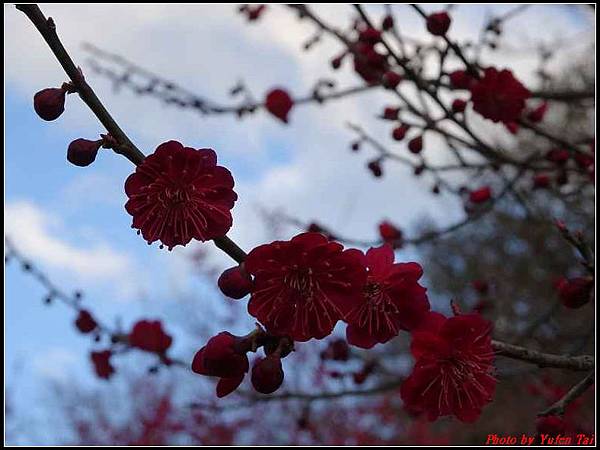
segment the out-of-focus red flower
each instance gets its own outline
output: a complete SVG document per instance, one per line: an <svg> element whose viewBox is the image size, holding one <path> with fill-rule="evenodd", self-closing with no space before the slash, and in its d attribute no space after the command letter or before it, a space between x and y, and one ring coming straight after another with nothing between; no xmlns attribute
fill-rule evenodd
<svg viewBox="0 0 600 450"><path fill-rule="evenodd" d="M347 339L350 344L363 348L371 348L377 343L384 343L398 335L400 330L411 330L418 325L430 308L426 293L426 289L418 283L423 271L420 265L414 262L406 263L394 263L394 253L392 247L388 245L384 245L378 248L372 248L368 250L365 257L368 270L367 282L364 288L362 301L353 308L344 320L349 324L346 330Z"/></svg>
<svg viewBox="0 0 600 450"><path fill-rule="evenodd" d="M547 111L550 105L546 102L542 102L539 106L527 113L527 119L532 122L535 123L541 122L544 118Z"/></svg>
<svg viewBox="0 0 600 450"><path fill-rule="evenodd" d="M421 135L410 140L408 144L408 148L410 152L414 154L418 154L422 151L423 147L423 136Z"/></svg>
<svg viewBox="0 0 600 450"><path fill-rule="evenodd" d="M491 345L491 323L477 314L467 314L446 318L438 313L430 313L414 333L410 349L416 361L412 372L401 387L401 397L410 410L426 413L429 420L433 421L441 416L453 415L463 422L473 422L477 420L483 407L491 401L495 390L496 380L493 376L493 349Z"/></svg>
<svg viewBox="0 0 600 450"><path fill-rule="evenodd" d="M536 421L536 431L541 434L555 436L559 434L563 434L566 430L566 424L563 418L559 416L555 415L550 415L548 416L538 417Z"/></svg>
<svg viewBox="0 0 600 450"><path fill-rule="evenodd" d="M263 14L267 7L264 3L256 6L244 5L238 9L239 11L246 15L247 20L250 22L258 20L262 14Z"/></svg>
<svg viewBox="0 0 600 450"><path fill-rule="evenodd" d="M281 362L281 358L274 353L263 358L258 359L254 364L252 369L251 380L253 386L259 393L268 394L275 392L281 385L284 379L284 374Z"/></svg>
<svg viewBox="0 0 600 450"><path fill-rule="evenodd" d="M293 106L293 101L287 91L278 88L270 91L267 95L265 101L265 106L268 111L284 123L288 123L288 115Z"/></svg>
<svg viewBox="0 0 600 450"><path fill-rule="evenodd" d="M461 113L465 111L467 104L468 103L464 100L460 99L455 99L452 103L452 110L456 113Z"/></svg>
<svg viewBox="0 0 600 450"><path fill-rule="evenodd" d="M559 165L563 165L569 160L570 154L569 150L557 148L549 151L546 155L547 160Z"/></svg>
<svg viewBox="0 0 600 450"><path fill-rule="evenodd" d="M371 32L366 32L362 31L359 40L352 46L353 62L355 71L362 77L364 81L370 84L381 82L382 76L388 71L389 67L386 55L379 53L375 46L380 37L375 41L376 34Z"/></svg>
<svg viewBox="0 0 600 450"><path fill-rule="evenodd" d="M252 281L250 277L242 266L235 266L224 271L220 276L217 283L222 293L228 297L235 299L240 299L249 294L252 287Z"/></svg>
<svg viewBox="0 0 600 450"><path fill-rule="evenodd" d="M403 232L393 224L388 221L382 221L378 227L380 236L384 243L390 244L395 248L400 248L402 245L403 236Z"/></svg>
<svg viewBox="0 0 600 450"><path fill-rule="evenodd" d="M248 309L249 313L265 325L270 333L280 336L286 335L297 341L307 341L312 338L321 339L330 334L336 324L361 298L366 273L362 252L353 249L345 250L341 244L329 241L325 236L319 233L301 233L289 241L278 241L257 247L250 252L245 262L245 268L255 278Z"/></svg>
<svg viewBox="0 0 600 450"><path fill-rule="evenodd" d="M506 69L499 71L493 67L485 69L483 77L473 83L470 88L473 105L473 109L484 117L495 122L501 122L506 123L517 122L525 106L525 100L531 96L530 92L516 79L511 71Z"/></svg>
<svg viewBox="0 0 600 450"><path fill-rule="evenodd" d="M102 140L93 141L81 138L73 141L69 144L67 152L67 160L76 166L83 167L87 166L93 163L102 144Z"/></svg>
<svg viewBox="0 0 600 450"><path fill-rule="evenodd" d="M224 236L232 225L231 211L238 196L233 190L234 179L226 168L217 165L216 153L210 149L195 149L187 147L176 141L169 141L160 145L153 154L147 157L126 180L125 191L129 199L124 207L133 218L132 228L137 228L149 243L159 240L170 249L178 245L186 245L193 239L205 241Z"/></svg>
<svg viewBox="0 0 600 450"><path fill-rule="evenodd" d="M428 31L432 34L438 36L442 36L446 34L449 28L451 23L451 19L447 12L443 11L430 14L426 20L426 26Z"/></svg>
<svg viewBox="0 0 600 450"><path fill-rule="evenodd" d="M348 360L350 350L346 340L339 338L330 342L325 350L321 354L321 359L325 360L346 361Z"/></svg>
<svg viewBox="0 0 600 450"><path fill-rule="evenodd" d="M533 187L537 189L541 189L550 187L550 182L551 180L549 175L544 173L540 174L536 174L533 179Z"/></svg>
<svg viewBox="0 0 600 450"><path fill-rule="evenodd" d="M469 197L470 201L477 204L479 203L483 203L487 201L491 198L491 189L489 186L485 186L470 192Z"/></svg>
<svg viewBox="0 0 600 450"><path fill-rule="evenodd" d="M392 136L394 140L399 141L403 140L410 128L409 125L403 124L393 129Z"/></svg>
<svg viewBox="0 0 600 450"><path fill-rule="evenodd" d="M402 76L397 73L393 71L388 71L383 74L382 79L382 85L386 88L391 89L395 89L402 80Z"/></svg>
<svg viewBox="0 0 600 450"><path fill-rule="evenodd" d="M76 326L81 333L89 333L96 329L97 323L91 314L86 310L80 310L75 323Z"/></svg>
<svg viewBox="0 0 600 450"><path fill-rule="evenodd" d="M562 304L569 308L578 308L583 306L591 300L591 294L594 284L593 279L586 277L580 277L570 278L562 277L554 284Z"/></svg>
<svg viewBox="0 0 600 450"><path fill-rule="evenodd" d="M65 100L67 92L67 90L63 88L47 88L37 92L34 96L34 109L40 118L47 121L52 121L58 118L64 111Z"/></svg>
<svg viewBox="0 0 600 450"><path fill-rule="evenodd" d="M469 89L475 80L467 71L463 70L457 70L452 72L448 75L449 77L451 86L457 89Z"/></svg>
<svg viewBox="0 0 600 450"><path fill-rule="evenodd" d="M109 379L115 371L114 367L111 364L110 359L113 353L109 350L102 351L94 351L90 353L90 357L95 369L97 376L104 379Z"/></svg>
<svg viewBox="0 0 600 450"><path fill-rule="evenodd" d="M129 335L129 343L133 346L149 352L164 353L172 345L172 337L163 330L161 321L155 321L141 320L135 323Z"/></svg>
<svg viewBox="0 0 600 450"><path fill-rule="evenodd" d="M519 129L519 124L515 122L511 122L507 123L504 123L504 125L509 132L514 135L515 135L518 133Z"/></svg>

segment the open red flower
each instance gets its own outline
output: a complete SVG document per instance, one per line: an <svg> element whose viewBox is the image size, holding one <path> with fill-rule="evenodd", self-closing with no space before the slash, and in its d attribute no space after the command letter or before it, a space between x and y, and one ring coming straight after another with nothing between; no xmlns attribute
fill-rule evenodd
<svg viewBox="0 0 600 450"><path fill-rule="evenodd" d="M249 313L265 325L270 333L281 336L286 335L297 341L307 341L312 338L321 339L330 334L338 321L360 300L366 276L366 272L361 251L351 249L345 251L341 244L329 241L327 237L319 233L301 233L289 241L278 241L257 247L250 252L245 262L246 271L254 276L254 284L248 308Z"/></svg>
<svg viewBox="0 0 600 450"><path fill-rule="evenodd" d="M140 320L134 325L132 330L129 335L129 343L133 346L145 351L159 353L163 353L172 345L172 337L164 332L161 321L156 321Z"/></svg>
<svg viewBox="0 0 600 450"><path fill-rule="evenodd" d="M475 80L467 71L463 70L457 70L452 72L448 75L450 80L450 84L457 89L469 89Z"/></svg>
<svg viewBox="0 0 600 450"><path fill-rule="evenodd" d="M394 263L394 253L391 246L384 245L378 248L372 248L367 251L365 260L368 268L368 275L366 284L363 290L363 299L350 312L345 319L348 324L346 331L347 340L350 344L363 348L371 348L377 343L384 343L398 335L400 330L411 330L417 326L431 308L424 288L418 282L423 272L421 266L415 262L405 263Z"/></svg>
<svg viewBox="0 0 600 450"><path fill-rule="evenodd" d="M90 353L90 357L94 366L97 376L104 379L109 379L115 371L114 367L111 365L110 360L112 353L110 350L106 350L102 351L95 351Z"/></svg>
<svg viewBox="0 0 600 450"><path fill-rule="evenodd" d="M268 111L273 115L285 123L288 123L288 115L293 106L293 101L289 94L284 89L273 89L266 95L265 105Z"/></svg>
<svg viewBox="0 0 600 450"><path fill-rule="evenodd" d="M176 141L169 141L160 145L153 154L147 157L126 180L125 191L129 199L125 206L128 213L133 216L132 228L137 228L149 243L159 240L170 249L178 245L186 245L193 239L205 241L224 236L232 225L231 211L238 196L233 190L234 182L230 172L225 168L217 165L216 153L210 149L195 149L187 147Z"/></svg>
<svg viewBox="0 0 600 450"><path fill-rule="evenodd" d="M494 68L487 68L484 72L484 76L478 80L474 81L470 88L473 105L473 109L484 117L495 122L509 123L518 121L521 114L525 107L525 101L531 94L514 76L510 70L503 70L499 71Z"/></svg>
<svg viewBox="0 0 600 450"><path fill-rule="evenodd" d="M477 420L483 407L491 401L497 380L493 377L493 349L491 345L491 323L477 314L467 314L446 318L440 314L431 312L414 333L410 349L416 361L412 372L401 387L401 396L408 410L426 413L429 420L433 421L441 416L453 415L463 422L473 422Z"/></svg>

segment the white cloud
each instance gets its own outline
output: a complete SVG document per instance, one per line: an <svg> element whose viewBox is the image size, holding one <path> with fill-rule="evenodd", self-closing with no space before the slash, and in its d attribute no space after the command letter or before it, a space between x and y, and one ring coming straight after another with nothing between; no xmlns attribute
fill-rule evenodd
<svg viewBox="0 0 600 450"><path fill-rule="evenodd" d="M386 165L384 180L374 180L363 166L375 153L367 151L352 156L346 146L353 136L343 125L347 119L365 126L380 140L401 152L405 149L389 139L389 125L375 122L374 115L394 100L384 93L362 95L322 106L299 107L292 112L290 126L284 127L263 112L239 122L233 116L204 118L190 112L162 106L152 99L139 98L125 92L113 93L107 81L91 74L89 80L122 126L145 152L150 152L161 141L174 138L195 146L210 146L216 149L223 164L243 166L245 170L234 173L240 198L234 211L235 221L231 234L246 250L268 238L257 206L281 208L304 220L317 219L347 234L368 238L374 236L377 220L386 217L407 228L426 212L441 222L454 222L463 212L454 198L430 196L431 181L415 180L410 173L394 164ZM84 69L86 55L79 44L90 42L106 50L120 53L138 64L183 84L199 94L227 102L226 92L239 79L244 79L258 97L273 85L282 85L299 94L305 93L318 77L335 78L340 86L356 85L360 82L347 63L339 73L331 70L327 62L342 49L334 39L326 38L311 52L301 52L302 43L316 31L308 21L298 21L295 14L282 6L271 6L259 23L248 24L235 11L235 5L51 5L41 6L46 14L54 17L64 43ZM29 22L10 5L5 5L5 44L6 74L9 81L29 97L34 90L65 78L48 50ZM516 47L540 39L552 41L556 35L569 36L579 32L572 16L550 6L533 6L523 15L508 23L503 38ZM461 6L455 10L451 36L458 39L475 39L487 7ZM79 102L72 101L59 124L63 127L98 130L97 123ZM394 6L400 29L412 37L430 39L420 18L406 5ZM510 52L487 61L513 68L519 76L530 82L534 68L530 56ZM315 5L315 9L327 20L339 27L346 27L355 13L349 5ZM434 162L444 158L440 142L427 136L425 155ZM481 134L496 140L500 127L487 123L481 125ZM282 163L273 163L268 155L279 151L287 156ZM383 12L381 5L372 5L369 12L380 16Z"/></svg>
<svg viewBox="0 0 600 450"><path fill-rule="evenodd" d="M118 250L103 242L97 236L93 239L89 239L77 246L63 237L66 236L77 236L77 226L66 226L58 216L41 208L29 201L24 200L7 203L5 207L5 234L23 254L37 262L59 270L62 274L67 273L71 276L78 277L87 283L104 284L115 283L119 289L131 288L131 275L134 270L132 258L127 254Z"/></svg>

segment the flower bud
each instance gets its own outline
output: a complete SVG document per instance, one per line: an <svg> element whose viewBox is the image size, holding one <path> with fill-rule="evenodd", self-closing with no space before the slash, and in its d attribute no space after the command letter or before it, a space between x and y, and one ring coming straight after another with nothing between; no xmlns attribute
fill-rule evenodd
<svg viewBox="0 0 600 450"><path fill-rule="evenodd" d="M293 106L293 101L287 92L282 89L273 89L267 94L265 102L266 109L273 115L285 123L288 123L288 114Z"/></svg>
<svg viewBox="0 0 600 450"><path fill-rule="evenodd" d="M94 141L81 138L71 142L68 148L67 155L67 160L76 166L83 167L90 165L96 159L97 153L102 144L102 140Z"/></svg>
<svg viewBox="0 0 600 450"><path fill-rule="evenodd" d="M251 380L254 387L258 392L265 394L269 394L276 391L280 387L283 382L284 376L280 357L273 354L264 358L260 358L253 366Z"/></svg>
<svg viewBox="0 0 600 450"><path fill-rule="evenodd" d="M448 30L451 24L451 20L448 14L444 11L442 12L432 13L427 17L426 22L426 26L428 31L432 34L436 36L444 36Z"/></svg>
<svg viewBox="0 0 600 450"><path fill-rule="evenodd" d="M97 323L93 317L88 311L84 310L80 310L77 318L75 324L78 329L81 333L89 333L93 331L97 327Z"/></svg>
<svg viewBox="0 0 600 450"><path fill-rule="evenodd" d="M58 118L64 111L65 101L67 90L62 88L47 88L37 92L34 96L34 108L39 117L47 121L52 121Z"/></svg>
<svg viewBox="0 0 600 450"><path fill-rule="evenodd" d="M379 160L376 160L369 162L367 166L370 171L372 172L373 176L377 178L382 177L383 173Z"/></svg>
<svg viewBox="0 0 600 450"><path fill-rule="evenodd" d="M409 151L414 154L418 154L422 151L423 147L423 138L422 136L418 136L409 141L408 146Z"/></svg>
<svg viewBox="0 0 600 450"><path fill-rule="evenodd" d="M399 141L403 140L406 134L410 128L407 124L402 124L394 129L392 133L392 136L394 140Z"/></svg>
<svg viewBox="0 0 600 450"><path fill-rule="evenodd" d="M225 270L218 279L218 285L222 293L226 296L235 299L241 299L250 293L252 286L252 281L249 275L245 271L242 266L237 266Z"/></svg>

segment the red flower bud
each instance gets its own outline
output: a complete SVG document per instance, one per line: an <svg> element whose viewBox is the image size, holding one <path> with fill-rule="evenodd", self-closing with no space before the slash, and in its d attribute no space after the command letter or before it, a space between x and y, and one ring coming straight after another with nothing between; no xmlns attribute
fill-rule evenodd
<svg viewBox="0 0 600 450"><path fill-rule="evenodd" d="M449 28L451 23L451 20L449 16L446 12L440 12L436 13L433 13L428 16L426 22L427 30L432 34L437 36L441 36L445 35Z"/></svg>
<svg viewBox="0 0 600 450"><path fill-rule="evenodd" d="M228 297L235 299L241 299L250 293L252 286L252 281L250 277L241 266L237 266L225 270L218 279L218 285L222 293Z"/></svg>
<svg viewBox="0 0 600 450"><path fill-rule="evenodd" d="M418 136L409 141L408 146L409 151L414 154L418 154L422 151L423 147L423 138L422 136Z"/></svg>
<svg viewBox="0 0 600 450"><path fill-rule="evenodd" d="M556 284L556 288L560 299L564 306L575 309L583 306L591 300L591 294L594 284L592 279L583 277L569 278L561 277Z"/></svg>
<svg viewBox="0 0 600 450"><path fill-rule="evenodd" d="M403 140L406 134L410 128L407 124L402 124L394 129L392 133L392 136L394 140L399 141Z"/></svg>
<svg viewBox="0 0 600 450"><path fill-rule="evenodd" d="M265 105L268 111L273 115L285 123L288 123L288 114L293 106L293 100L285 90L281 89L273 89L266 95Z"/></svg>
<svg viewBox="0 0 600 450"><path fill-rule="evenodd" d="M392 16L388 14L388 15L385 16L382 22L382 29L385 31L387 31L393 28L394 24L394 21L393 16Z"/></svg>
<svg viewBox="0 0 600 450"><path fill-rule="evenodd" d="M67 155L67 160L76 166L83 167L90 165L95 159L102 144L102 140L94 141L81 138L71 142L68 148Z"/></svg>
<svg viewBox="0 0 600 450"><path fill-rule="evenodd" d="M452 110L456 113L462 113L466 109L467 103L465 100L459 99L455 99L452 103Z"/></svg>
<svg viewBox="0 0 600 450"><path fill-rule="evenodd" d="M199 350L194 357L192 364L192 370L196 373L203 375L216 376L223 378L232 378L248 372L249 364L242 339L227 332L222 332L208 340L206 345Z"/></svg>
<svg viewBox="0 0 600 450"><path fill-rule="evenodd" d="M393 71L387 71L382 77L382 83L385 88L390 89L395 89L402 80L402 76L397 73Z"/></svg>
<svg viewBox="0 0 600 450"><path fill-rule="evenodd" d="M397 120L399 114L400 108L389 107L385 107L383 115L383 118L387 120Z"/></svg>
<svg viewBox="0 0 600 450"><path fill-rule="evenodd" d="M251 380L254 387L258 392L265 394L269 394L277 390L283 382L284 376L280 357L273 354L255 361L252 371Z"/></svg>
<svg viewBox="0 0 600 450"><path fill-rule="evenodd" d="M75 324L78 329L81 333L89 333L93 331L97 327L97 323L93 317L88 311L84 310L80 310L77 318Z"/></svg>
<svg viewBox="0 0 600 450"><path fill-rule="evenodd" d="M382 177L383 173L379 160L375 160L368 163L367 168L372 172L373 176L377 178Z"/></svg>
<svg viewBox="0 0 600 450"><path fill-rule="evenodd" d="M469 194L469 198L472 203L482 203L488 201L491 197L491 188L487 186L486 186L473 191Z"/></svg>
<svg viewBox="0 0 600 450"><path fill-rule="evenodd" d="M229 378L221 378L218 383L216 387L216 391L217 397L222 398L226 396L237 389L242 382L246 374L243 373L239 375Z"/></svg>
<svg viewBox="0 0 600 450"><path fill-rule="evenodd" d="M379 233L382 240L386 243L392 244L393 247L398 248L402 247L403 232L393 224L387 221L384 221L379 224Z"/></svg>
<svg viewBox="0 0 600 450"><path fill-rule="evenodd" d="M34 96L34 108L39 117L47 121L52 121L58 118L64 111L65 101L67 90L62 88L47 88L37 92Z"/></svg>
<svg viewBox="0 0 600 450"><path fill-rule="evenodd" d="M349 359L349 354L350 350L346 340L340 338L335 340L331 341L325 351L321 353L321 359L325 360L346 361Z"/></svg>

